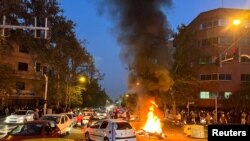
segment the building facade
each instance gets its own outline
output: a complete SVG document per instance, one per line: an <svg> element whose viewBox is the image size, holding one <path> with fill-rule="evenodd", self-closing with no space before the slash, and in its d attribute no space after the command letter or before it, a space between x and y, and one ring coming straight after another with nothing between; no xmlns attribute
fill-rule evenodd
<svg viewBox="0 0 250 141"><path fill-rule="evenodd" d="M204 12L199 14L188 26L189 31L193 33L193 38L195 42L195 46L199 48L200 52L200 56L196 63L199 67L197 76L201 83L200 91L198 95L198 101L195 102L196 105L204 107L214 107L217 101L217 106L220 107L221 105L220 101L224 99L228 99L232 95L237 93L241 88L241 84L248 82L250 82L250 10L236 9L222 8L218 8L213 10Z"/></svg>
<svg viewBox="0 0 250 141"><path fill-rule="evenodd" d="M1 58L1 63L4 64L9 64L12 68L14 71L14 80L11 81L11 91L7 92L3 90L1 90L0 95L0 100L1 106L8 106L14 108L21 108L28 107L41 106L42 104L42 100L44 99L45 83L45 79L43 74L45 73L47 68L40 63L35 61L30 54L28 50L25 46L21 46L14 44L10 54L2 55Z"/></svg>

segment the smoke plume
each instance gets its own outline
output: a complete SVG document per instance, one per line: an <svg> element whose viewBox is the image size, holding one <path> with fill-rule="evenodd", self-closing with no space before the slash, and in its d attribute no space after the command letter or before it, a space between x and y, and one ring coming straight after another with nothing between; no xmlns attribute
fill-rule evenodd
<svg viewBox="0 0 250 141"><path fill-rule="evenodd" d="M168 25L166 16L163 11L162 11L164 7L171 7L172 1L170 0L103 0L99 6L101 7L100 12L105 12L109 14L115 22L116 26L114 32L117 36L118 41L122 44L121 53L121 57L124 62L127 66L129 72L128 85L128 89L140 95L144 95L155 96L160 93L165 92L169 89L172 83L172 80L169 76L169 56L167 44L167 40L170 35L169 25Z"/></svg>

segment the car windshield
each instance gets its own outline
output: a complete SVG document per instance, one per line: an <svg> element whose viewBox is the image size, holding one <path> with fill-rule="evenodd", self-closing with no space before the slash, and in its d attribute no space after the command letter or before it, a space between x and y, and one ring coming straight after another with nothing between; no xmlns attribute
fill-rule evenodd
<svg viewBox="0 0 250 141"><path fill-rule="evenodd" d="M116 122L115 126L116 130L123 130L128 129L132 129L132 126L127 122Z"/></svg>
<svg viewBox="0 0 250 141"><path fill-rule="evenodd" d="M17 111L12 114L14 115L26 115L27 111Z"/></svg>
<svg viewBox="0 0 250 141"><path fill-rule="evenodd" d="M56 122L58 125L60 121L60 117L56 116L43 116L42 119L45 120L50 120Z"/></svg>
<svg viewBox="0 0 250 141"><path fill-rule="evenodd" d="M24 125L20 125L13 129L10 133L10 135L40 135L42 130L43 125L41 124L22 124Z"/></svg>

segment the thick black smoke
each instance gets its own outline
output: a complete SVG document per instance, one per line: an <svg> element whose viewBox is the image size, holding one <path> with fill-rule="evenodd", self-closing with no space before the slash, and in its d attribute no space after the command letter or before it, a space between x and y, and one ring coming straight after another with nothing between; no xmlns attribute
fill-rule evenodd
<svg viewBox="0 0 250 141"><path fill-rule="evenodd" d="M129 73L129 90L133 90L138 93L154 95L168 90L172 83L168 70L169 66L169 56L167 44L167 40L170 34L170 31L167 22L166 17L162 11L164 7L171 7L172 1L170 0L104 0L99 4L100 8L100 12L104 12L109 13L116 24L116 27L113 33L117 34L118 41L122 44L121 55L122 59L128 67Z"/></svg>

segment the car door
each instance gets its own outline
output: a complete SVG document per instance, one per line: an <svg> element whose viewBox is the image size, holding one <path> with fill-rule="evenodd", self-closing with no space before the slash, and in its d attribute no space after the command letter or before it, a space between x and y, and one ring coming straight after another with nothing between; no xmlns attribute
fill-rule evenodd
<svg viewBox="0 0 250 141"><path fill-rule="evenodd" d="M71 128L71 121L67 115L62 116L64 117L65 121L66 131L69 132L70 132Z"/></svg>
<svg viewBox="0 0 250 141"><path fill-rule="evenodd" d="M62 134L66 133L67 126L65 122L64 116L60 116L61 120L60 125L61 123L61 130Z"/></svg>
<svg viewBox="0 0 250 141"><path fill-rule="evenodd" d="M103 121L97 130L96 133L98 137L98 139L99 141L103 141L105 137L108 137L108 134L112 132L110 131L108 131L107 127L109 123L108 121Z"/></svg>
<svg viewBox="0 0 250 141"><path fill-rule="evenodd" d="M91 139L98 141L101 140L100 134L99 130L101 130L99 128L102 123L102 121L96 121L98 122L94 123L95 124L90 127L91 129L91 134L90 132Z"/></svg>

